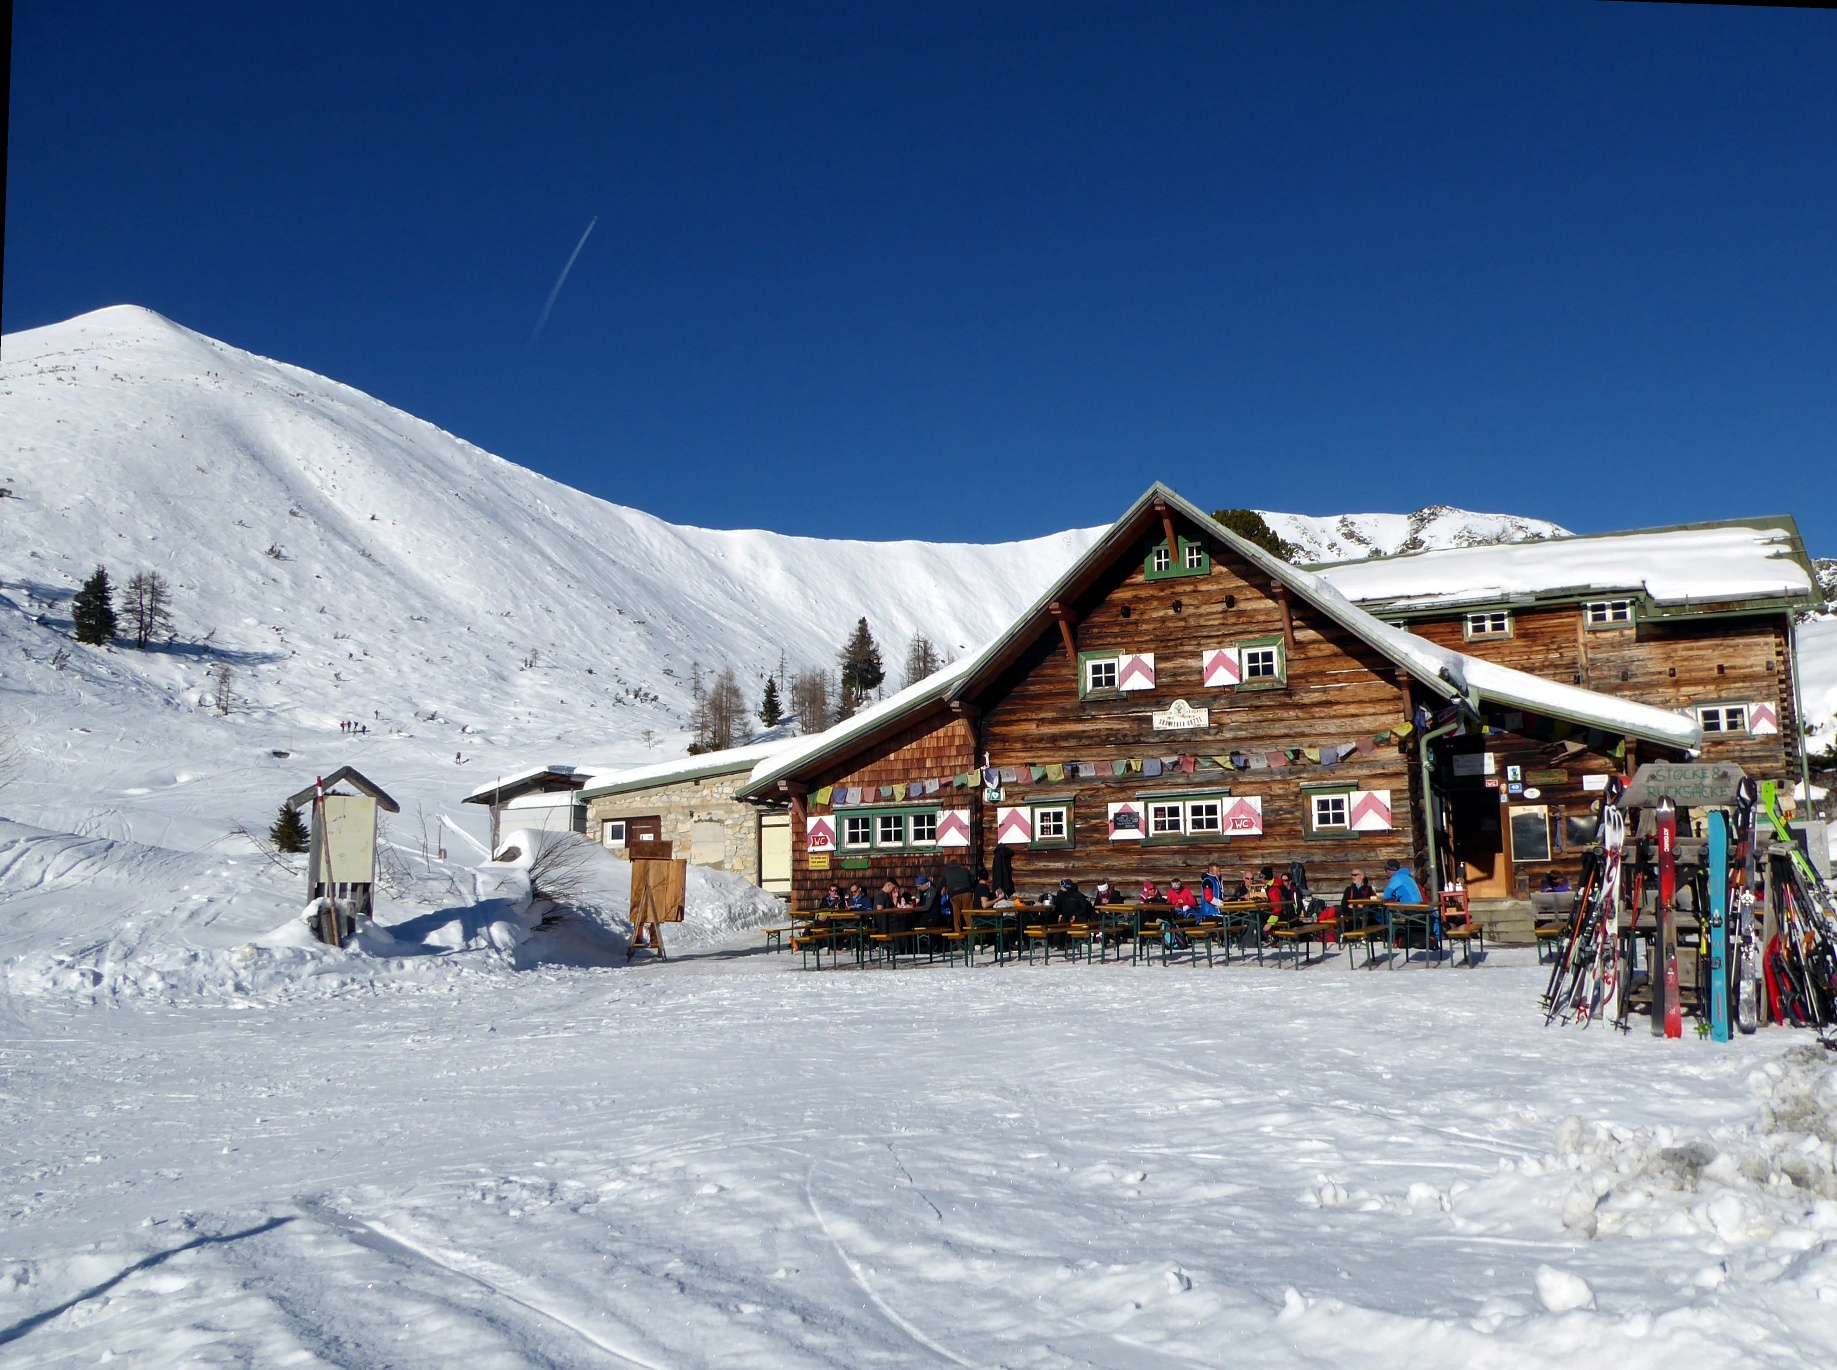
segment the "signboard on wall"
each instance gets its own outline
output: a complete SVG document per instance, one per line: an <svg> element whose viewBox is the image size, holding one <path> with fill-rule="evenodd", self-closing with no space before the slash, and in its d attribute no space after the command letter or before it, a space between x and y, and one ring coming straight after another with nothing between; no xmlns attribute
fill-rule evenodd
<svg viewBox="0 0 1837 1370"><path fill-rule="evenodd" d="M1617 807L1631 809L1655 806L1660 798L1669 797L1681 808L1728 806L1735 802L1737 786L1746 776L1741 767L1733 763L1683 763L1649 762L1639 766L1631 784L1618 800Z"/></svg>

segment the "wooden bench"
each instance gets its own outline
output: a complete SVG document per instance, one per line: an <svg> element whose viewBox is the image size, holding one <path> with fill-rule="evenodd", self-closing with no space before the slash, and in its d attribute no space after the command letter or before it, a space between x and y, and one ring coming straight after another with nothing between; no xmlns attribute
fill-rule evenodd
<svg viewBox="0 0 1837 1370"><path fill-rule="evenodd" d="M1361 927L1342 929L1339 934L1339 941L1346 947L1347 963L1350 969L1354 966L1353 950L1362 945L1367 952L1365 966L1375 965L1375 953L1374 944L1385 939L1387 928L1381 923L1373 923Z"/></svg>
<svg viewBox="0 0 1837 1370"><path fill-rule="evenodd" d="M768 951L780 951L784 949L783 935L787 933L796 933L800 931L800 927L793 926L766 927L762 930L765 937Z"/></svg>
<svg viewBox="0 0 1837 1370"><path fill-rule="evenodd" d="M1544 962L1546 947L1556 956L1561 956L1562 945L1570 935L1570 927L1567 922L1538 924L1534 928L1534 938L1539 964Z"/></svg>
<svg viewBox="0 0 1837 1370"><path fill-rule="evenodd" d="M1444 942L1460 942L1463 947L1463 964L1474 965L1473 943L1478 941L1481 957L1485 956L1484 930L1480 924L1469 917L1459 920L1444 919L1442 933Z"/></svg>

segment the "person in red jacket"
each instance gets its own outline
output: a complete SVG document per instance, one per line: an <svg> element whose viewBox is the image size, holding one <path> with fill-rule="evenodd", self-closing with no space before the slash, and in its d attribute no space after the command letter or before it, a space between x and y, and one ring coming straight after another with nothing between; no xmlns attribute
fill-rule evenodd
<svg viewBox="0 0 1837 1370"><path fill-rule="evenodd" d="M1197 905L1197 901L1192 891L1186 888L1182 880L1176 877L1170 880L1169 887L1165 897L1169 908L1177 913L1191 915Z"/></svg>

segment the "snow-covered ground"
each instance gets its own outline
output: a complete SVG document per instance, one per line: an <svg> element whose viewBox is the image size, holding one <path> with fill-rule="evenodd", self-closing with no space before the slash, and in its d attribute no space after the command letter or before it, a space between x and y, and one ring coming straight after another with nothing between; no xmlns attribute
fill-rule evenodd
<svg viewBox="0 0 1837 1370"><path fill-rule="evenodd" d="M389 1366L1321 1366L1824 1366L1837 1351L1837 1084L1829 1055L1780 1030L1724 1046L1542 1027L1533 1008L1543 973L1512 953L1476 970L1064 965L798 972L793 955L750 952L752 940L617 974L549 964L518 972L488 958L438 974L378 974L333 993L15 994L4 999L6 1149L0 1163L0 1361L25 1366L97 1363Z"/></svg>

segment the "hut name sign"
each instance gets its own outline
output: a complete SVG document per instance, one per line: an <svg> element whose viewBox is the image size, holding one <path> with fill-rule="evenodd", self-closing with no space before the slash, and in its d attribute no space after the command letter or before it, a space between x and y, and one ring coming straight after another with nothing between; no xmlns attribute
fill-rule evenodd
<svg viewBox="0 0 1837 1370"><path fill-rule="evenodd" d="M1628 809L1649 807L1665 796L1684 808L1725 806L1735 803L1737 787L1746 776L1740 766L1730 763L1675 763L1649 762L1639 767L1630 786L1619 800L1619 807Z"/></svg>
<svg viewBox="0 0 1837 1370"><path fill-rule="evenodd" d="M1183 698L1175 701L1165 710L1151 713L1153 728L1158 731L1183 730L1209 727L1209 708L1192 708Z"/></svg>

